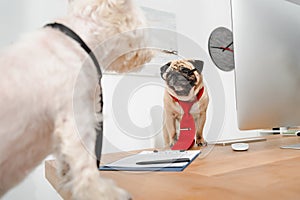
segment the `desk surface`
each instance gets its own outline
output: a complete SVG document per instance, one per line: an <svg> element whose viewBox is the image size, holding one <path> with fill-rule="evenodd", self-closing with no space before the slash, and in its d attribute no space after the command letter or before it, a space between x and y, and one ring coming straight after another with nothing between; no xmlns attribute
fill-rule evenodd
<svg viewBox="0 0 300 200"><path fill-rule="evenodd" d="M160 200L175 199L193 200L204 199L274 199L300 199L300 150L280 149L279 146L289 144L300 143L300 137L296 137L276 135L276 136L267 137L267 141L250 143L250 147L248 151L242 152L236 152L232 150L230 146L222 146L206 147L203 151L202 157L198 158L193 162L182 172L135 172L113 171L101 171L102 176L113 179L121 187L130 192L134 199L156 199ZM64 199L68 199L68 192L58 190L59 180L56 174L56 165L55 161L46 161L45 168L46 178ZM115 160L130 153L118 153L116 154L108 154L103 156L103 162L107 162Z"/></svg>

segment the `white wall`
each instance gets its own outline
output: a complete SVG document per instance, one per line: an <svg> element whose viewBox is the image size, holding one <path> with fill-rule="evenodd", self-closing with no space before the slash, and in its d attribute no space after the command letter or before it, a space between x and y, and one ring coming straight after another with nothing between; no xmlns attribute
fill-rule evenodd
<svg viewBox="0 0 300 200"><path fill-rule="evenodd" d="M104 152L122 151L136 149L145 148L153 146L160 146L161 135L156 136L154 140L151 134L151 129L143 129L151 124L155 130L162 125L158 122L162 119L157 115L161 112L162 102L163 83L159 77L144 77L124 76L106 75L103 80L104 89L105 121L105 129ZM176 13L177 23L177 31L193 40L207 52L207 44L208 38L212 30L219 26L224 26L231 29L230 8L230 0L165 0L161 1L139 0L135 0L141 5ZM0 30L1 35L0 42L0 46L6 45L12 42L22 33L42 26L54 17L63 14L66 8L66 0L39 1L29 0L25 1L9 0L4 0L0 2L0 13L2 13L0 20L1 25ZM7 200L20 199L59 199L44 177L43 170L43 165L41 165L21 184L16 188L10 191L3 199ZM224 103L225 109L225 119L223 129L221 133L221 139L252 136L256 136L256 132L245 133L238 130L235 110L234 87L234 72L218 72L222 81L225 93ZM126 86L134 83L139 83L137 88L132 92L128 99L128 106L124 112L119 112L114 104L116 100L122 101L122 92L126 91ZM139 127L135 130L150 130L150 133L136 132L133 135L125 134L124 127L120 127L119 122L115 120L123 116L131 118L129 120ZM217 109L212 111L218 113ZM127 102L123 102L125 106Z"/></svg>
<svg viewBox="0 0 300 200"><path fill-rule="evenodd" d="M231 30L231 15L230 0L187 0L183 1L177 0L177 24L179 32L180 32L196 41L208 54L208 39L212 31L216 28L221 26L226 27ZM255 131L239 131L237 124L236 109L235 111L234 71L228 72L224 72L218 69L222 81L225 93L225 118L223 130L221 134L221 139L237 138L246 137L257 136L259 132Z"/></svg>
<svg viewBox="0 0 300 200"><path fill-rule="evenodd" d="M0 41L0 47L6 45L7 45L16 40L22 33L34 30L42 26L56 17L64 14L67 6L67 0L50 0L52 1L44 0L37 1L35 0L28 0L24 1L14 0L2 0L0 3L0 12L1 10L0 25L1 23L0 32L1 36Z"/></svg>
<svg viewBox="0 0 300 200"><path fill-rule="evenodd" d="M179 0L166 0L162 1L136 0L138 4L156 9L176 13L176 21L177 31L181 34L189 38L199 45L206 53L205 57L209 58L208 51L208 39L212 31L216 28L222 26L231 29L231 17L230 0L187 0L183 1ZM221 78L222 84L225 94L224 98L225 116L224 124L218 139L226 139L259 136L257 131L240 131L237 126L237 120L235 106L234 75L234 71L226 72L219 70L212 63L210 58L204 67L211 67L215 69ZM220 111L210 109L208 115L208 122L205 130L209 131L209 124L212 117L212 113L216 114ZM161 105L154 104L153 96L150 95L146 97L149 101L153 101L152 107ZM179 51L184 48L184 44L181 44L179 40ZM128 147L136 143L133 143L138 141L128 142ZM150 116L149 112L145 112L144 118ZM115 138L114 142L117 144L125 141L119 141ZM137 104L136 110L143 109L143 104L140 108ZM208 87L215 83L207 82ZM156 148L160 145L154 142ZM116 129L114 133L119 132L120 130ZM131 116L133 121L135 120L134 116ZM158 93L154 98L159 97ZM108 135L106 137L112 137L114 136ZM153 145L153 142L147 145ZM207 134L211 134L208 131ZM109 122L108 118L107 122Z"/></svg>
<svg viewBox="0 0 300 200"><path fill-rule="evenodd" d="M45 23L49 22L54 18L63 14L66 10L67 0L39 0L41 1L33 0L2 0L0 3L0 11L1 15L0 20L0 48L1 48L13 42L23 33L42 27ZM28 199L33 200L37 199L50 200L57 200L61 199L56 192L44 177L44 165L41 164L20 184L16 187L8 192L2 199L5 200L11 200Z"/></svg>

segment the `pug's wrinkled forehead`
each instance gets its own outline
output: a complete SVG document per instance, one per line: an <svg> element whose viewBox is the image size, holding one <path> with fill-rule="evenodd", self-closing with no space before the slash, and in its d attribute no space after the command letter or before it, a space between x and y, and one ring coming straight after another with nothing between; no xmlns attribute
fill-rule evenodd
<svg viewBox="0 0 300 200"><path fill-rule="evenodd" d="M181 68L185 67L183 68L193 69L195 68L193 64L192 65L191 61L187 60L174 60L176 61L172 61L170 65L171 68L175 70L178 70L178 72Z"/></svg>
<svg viewBox="0 0 300 200"><path fill-rule="evenodd" d="M175 60L166 64L160 68L161 72L161 76L164 80L165 78L165 74L169 72L170 71L179 71L179 72L185 69L189 69L191 71L187 73L192 73L195 71L197 71L200 75L203 69L203 61L199 60Z"/></svg>

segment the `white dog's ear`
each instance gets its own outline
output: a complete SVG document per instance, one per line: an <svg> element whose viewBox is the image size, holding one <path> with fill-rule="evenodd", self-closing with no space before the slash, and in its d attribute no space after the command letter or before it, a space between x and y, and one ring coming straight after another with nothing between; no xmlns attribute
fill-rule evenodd
<svg viewBox="0 0 300 200"><path fill-rule="evenodd" d="M200 75L203 69L204 62L200 60L189 60L189 61L195 68Z"/></svg>

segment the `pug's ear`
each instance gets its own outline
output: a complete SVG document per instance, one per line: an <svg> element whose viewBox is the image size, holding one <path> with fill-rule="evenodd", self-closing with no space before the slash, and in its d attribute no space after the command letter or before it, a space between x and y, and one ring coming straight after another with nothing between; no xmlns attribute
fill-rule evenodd
<svg viewBox="0 0 300 200"><path fill-rule="evenodd" d="M164 76L168 68L170 67L171 63L172 62L168 62L168 63L164 65L160 68L161 74L160 72L162 79L166 80L164 79L167 77Z"/></svg>
<svg viewBox="0 0 300 200"><path fill-rule="evenodd" d="M189 60L189 61L195 68L199 74L201 74L203 69L204 62L200 60Z"/></svg>

